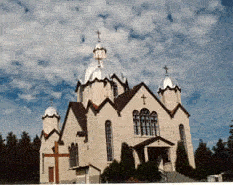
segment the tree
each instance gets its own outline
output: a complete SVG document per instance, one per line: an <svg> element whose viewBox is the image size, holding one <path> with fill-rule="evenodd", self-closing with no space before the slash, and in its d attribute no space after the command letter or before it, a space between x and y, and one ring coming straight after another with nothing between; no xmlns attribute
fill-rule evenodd
<svg viewBox="0 0 233 185"><path fill-rule="evenodd" d="M227 147L228 145L229 154L229 158L228 159L229 165L228 165L231 170L233 167L233 125L230 125L230 132L229 130L230 136L228 138Z"/></svg>
<svg viewBox="0 0 233 185"><path fill-rule="evenodd" d="M127 143L122 143L121 156L121 160L120 164L121 168L122 180L128 180L131 176L132 178L135 172L135 161L133 155L133 149L129 147Z"/></svg>
<svg viewBox="0 0 233 185"><path fill-rule="evenodd" d="M212 153L210 149L208 147L207 149L206 143L205 143L201 140L200 139L199 145L196 151L195 152L196 171L197 173L195 174L198 174L197 179L206 179L208 175L210 175L214 173L214 164L212 158Z"/></svg>
<svg viewBox="0 0 233 185"><path fill-rule="evenodd" d="M185 149L184 142L182 141L178 141L177 149L176 153L177 157L176 161L175 165L176 163L176 171L182 174L187 175L187 173L191 166L189 164L188 156L186 151Z"/></svg>
<svg viewBox="0 0 233 185"><path fill-rule="evenodd" d="M155 182L160 181L162 177L161 178L161 174L158 170L158 169L157 165L155 161L147 161L149 162L145 162L139 165L137 169L135 174L135 178L141 181L151 182Z"/></svg>
<svg viewBox="0 0 233 185"><path fill-rule="evenodd" d="M217 142L216 146L213 147L214 155L213 153L213 158L215 166L215 174L219 174L220 173L228 170L229 169L228 164L228 159L229 157L227 149L224 144L222 139L218 139L220 140Z"/></svg>

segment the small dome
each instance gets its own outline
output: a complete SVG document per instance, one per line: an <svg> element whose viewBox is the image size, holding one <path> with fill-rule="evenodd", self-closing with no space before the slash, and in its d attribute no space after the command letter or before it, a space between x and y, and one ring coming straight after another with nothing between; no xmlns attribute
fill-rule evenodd
<svg viewBox="0 0 233 185"><path fill-rule="evenodd" d="M56 109L57 108L52 107L48 107L45 111L45 112L43 117L48 116L55 116L60 117Z"/></svg>
<svg viewBox="0 0 233 185"><path fill-rule="evenodd" d="M170 77L166 77L163 82L163 89L165 89L168 85L170 88L174 88L175 86L172 81Z"/></svg>

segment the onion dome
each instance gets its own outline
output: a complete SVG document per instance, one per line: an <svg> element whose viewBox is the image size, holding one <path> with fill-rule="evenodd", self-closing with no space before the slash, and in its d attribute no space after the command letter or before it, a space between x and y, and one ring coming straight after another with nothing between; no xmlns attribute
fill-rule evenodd
<svg viewBox="0 0 233 185"><path fill-rule="evenodd" d="M171 88L174 88L175 86L172 81L170 77L166 76L166 78L164 79L162 88L165 89L166 89L167 86Z"/></svg>
<svg viewBox="0 0 233 185"><path fill-rule="evenodd" d="M44 118L48 116L49 117L53 117L54 116L58 118L60 118L60 117L57 110L55 109L57 108L55 108L51 106L46 109L44 114L42 118Z"/></svg>

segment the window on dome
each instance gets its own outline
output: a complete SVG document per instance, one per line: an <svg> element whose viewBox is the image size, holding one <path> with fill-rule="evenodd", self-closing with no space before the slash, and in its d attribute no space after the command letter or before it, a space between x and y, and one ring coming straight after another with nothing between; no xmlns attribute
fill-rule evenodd
<svg viewBox="0 0 233 185"><path fill-rule="evenodd" d="M70 155L69 159L70 167L78 166L79 164L78 148L78 144L76 143L77 144L72 143L70 147L68 147Z"/></svg>
<svg viewBox="0 0 233 185"><path fill-rule="evenodd" d="M107 161L112 161L113 159L113 155L112 140L112 132L111 121L107 120L105 123L105 127L106 141L107 158Z"/></svg>

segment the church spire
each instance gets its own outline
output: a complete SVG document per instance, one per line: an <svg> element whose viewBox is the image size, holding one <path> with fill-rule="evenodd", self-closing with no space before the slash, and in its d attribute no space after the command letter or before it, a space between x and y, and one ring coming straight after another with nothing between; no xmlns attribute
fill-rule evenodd
<svg viewBox="0 0 233 185"><path fill-rule="evenodd" d="M105 59L106 57L107 50L101 46L100 42L101 42L100 38L100 34L101 34L99 31L99 29L96 33L98 34L98 43L93 51L94 55L94 57L97 61L98 59L98 66L101 67L101 60Z"/></svg>

